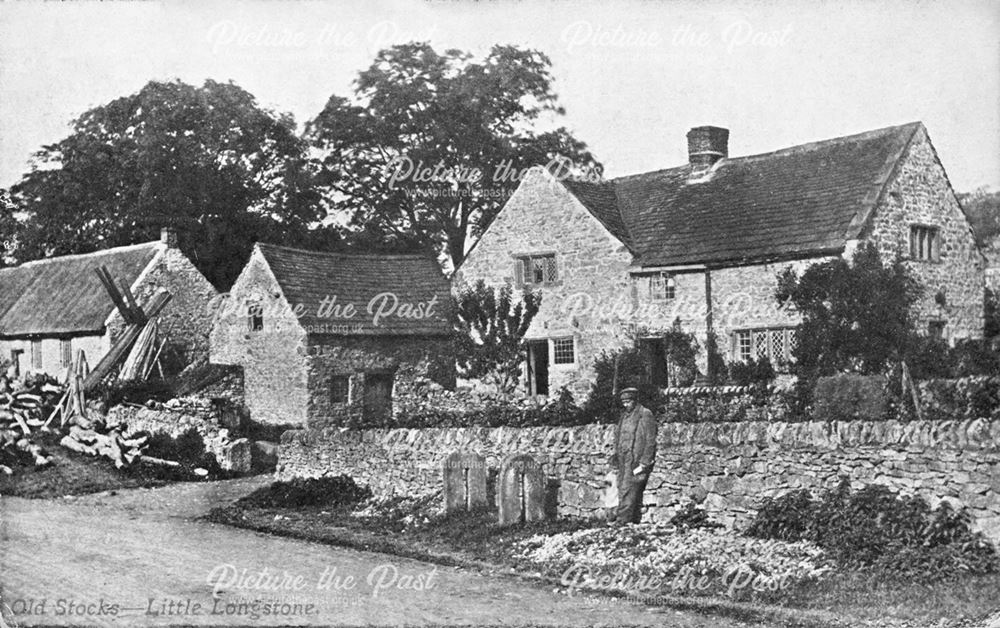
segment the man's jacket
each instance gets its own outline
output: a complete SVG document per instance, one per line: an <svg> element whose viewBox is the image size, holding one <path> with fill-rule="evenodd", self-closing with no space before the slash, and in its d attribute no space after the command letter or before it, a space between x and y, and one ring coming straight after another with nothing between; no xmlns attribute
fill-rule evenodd
<svg viewBox="0 0 1000 628"><path fill-rule="evenodd" d="M632 475L633 468L643 465L642 475L648 474L652 467L656 456L657 425L655 417L650 410L637 404L630 413L624 413L616 428L615 435L615 452L614 463L618 466L619 476Z"/></svg>

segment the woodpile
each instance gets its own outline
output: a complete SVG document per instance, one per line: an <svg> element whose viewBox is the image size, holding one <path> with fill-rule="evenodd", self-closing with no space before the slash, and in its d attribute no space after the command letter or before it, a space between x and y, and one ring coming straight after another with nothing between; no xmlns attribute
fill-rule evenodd
<svg viewBox="0 0 1000 628"><path fill-rule="evenodd" d="M23 390L4 392L0 393L0 472L10 475L13 471L9 464L26 459L36 466L46 466L51 464L51 458L35 440L37 433L48 429L43 418L45 409L63 389L52 384L35 381Z"/></svg>

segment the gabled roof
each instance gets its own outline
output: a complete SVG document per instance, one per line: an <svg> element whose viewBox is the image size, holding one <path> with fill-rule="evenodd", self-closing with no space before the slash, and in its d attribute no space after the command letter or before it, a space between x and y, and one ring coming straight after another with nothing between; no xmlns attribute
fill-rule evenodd
<svg viewBox="0 0 1000 628"><path fill-rule="evenodd" d="M150 243L114 248L86 254L70 255L29 262L16 267L0 269L0 337L55 336L67 336L103 333L106 319L116 309L94 270L105 265L115 279L133 285L163 246L158 240Z"/></svg>
<svg viewBox="0 0 1000 628"><path fill-rule="evenodd" d="M705 177L692 178L690 165L614 179L601 184L564 181L565 187L636 256L635 265L649 267L693 264L732 265L840 252L848 240L859 236L898 162L922 124L917 122L798 146L759 155L722 159Z"/></svg>
<svg viewBox="0 0 1000 628"><path fill-rule="evenodd" d="M451 306L449 285L436 261L422 254L362 254L318 252L260 243L257 247L277 281L285 299L294 308L301 305L300 323L308 333L318 335L328 334L349 335L446 335L452 332L449 316ZM380 320L378 326L373 325L373 317L367 310L369 303L379 294L393 294L398 301L396 311ZM357 313L353 318L318 317L318 309L324 299L336 297L336 304L342 306L352 303ZM404 304L427 304L436 298L429 317L400 316ZM394 303L390 298L386 303L386 309Z"/></svg>

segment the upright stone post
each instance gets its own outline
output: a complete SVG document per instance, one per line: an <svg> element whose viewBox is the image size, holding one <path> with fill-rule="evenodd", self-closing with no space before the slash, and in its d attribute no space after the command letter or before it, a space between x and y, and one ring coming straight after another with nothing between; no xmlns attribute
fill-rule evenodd
<svg viewBox="0 0 1000 628"><path fill-rule="evenodd" d="M487 504L486 478L487 474L485 457L473 452L453 452L442 461L444 504L446 513L462 510L470 510Z"/></svg>
<svg viewBox="0 0 1000 628"><path fill-rule="evenodd" d="M503 525L527 521L536 521L545 519L545 499L546 477L539 463L530 456L523 454L510 457L503 462L500 470L498 498L499 502L499 523Z"/></svg>

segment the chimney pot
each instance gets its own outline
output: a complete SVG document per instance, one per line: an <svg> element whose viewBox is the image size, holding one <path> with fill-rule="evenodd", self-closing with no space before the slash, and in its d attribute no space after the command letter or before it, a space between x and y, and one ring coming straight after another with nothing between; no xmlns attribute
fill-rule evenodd
<svg viewBox="0 0 1000 628"><path fill-rule="evenodd" d="M724 128L712 126L701 126L690 129L687 135L689 158L689 163L698 171L706 170L720 160L728 157L728 146L729 130Z"/></svg>
<svg viewBox="0 0 1000 628"><path fill-rule="evenodd" d="M171 248L178 248L178 235L176 229L172 227L161 227L160 241L168 247Z"/></svg>

